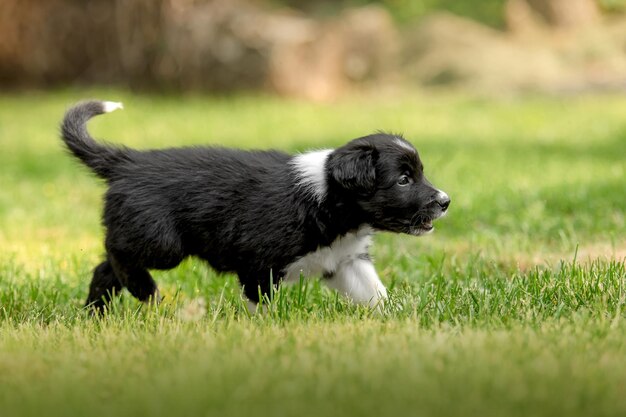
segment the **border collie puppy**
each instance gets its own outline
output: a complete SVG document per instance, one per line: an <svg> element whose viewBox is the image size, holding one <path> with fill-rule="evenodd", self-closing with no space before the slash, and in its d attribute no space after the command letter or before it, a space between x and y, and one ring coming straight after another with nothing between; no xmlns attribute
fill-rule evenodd
<svg viewBox="0 0 626 417"><path fill-rule="evenodd" d="M342 147L293 155L275 151L246 151L214 147L193 147L143 151L98 143L87 133L86 124L90 117L122 108L121 103L89 101L78 104L67 112L61 126L62 137L71 153L107 182L103 220L106 231L106 259L95 268L86 305L102 310L110 299L124 288L141 301L159 300L157 286L148 269L172 269L189 255L205 259L216 271L236 272L253 309L261 296L270 292L272 283L296 281L302 276L321 276L328 286L336 289L355 302L374 306L386 298L386 290L378 277L368 252L373 232L377 230L419 235L432 231L433 221L445 214L450 202L449 197L429 183L423 173L423 166L415 148L401 136L379 133L352 140Z"/></svg>

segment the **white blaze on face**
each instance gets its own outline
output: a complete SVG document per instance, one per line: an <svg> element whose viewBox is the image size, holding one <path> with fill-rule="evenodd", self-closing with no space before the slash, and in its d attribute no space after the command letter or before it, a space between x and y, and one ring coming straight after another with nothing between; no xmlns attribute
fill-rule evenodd
<svg viewBox="0 0 626 417"><path fill-rule="evenodd" d="M319 202L326 196L327 189L325 163L333 149L324 149L324 150L314 151L296 155L290 162L295 169L298 180L298 184L302 187Z"/></svg>

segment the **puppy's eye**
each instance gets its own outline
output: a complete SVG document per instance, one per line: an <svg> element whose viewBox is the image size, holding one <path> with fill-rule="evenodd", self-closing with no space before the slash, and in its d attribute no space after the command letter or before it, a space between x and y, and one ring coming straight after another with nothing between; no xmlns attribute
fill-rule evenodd
<svg viewBox="0 0 626 417"><path fill-rule="evenodd" d="M403 175L398 179L397 183L398 185L403 186L409 185L412 181L412 180L409 176L405 175Z"/></svg>

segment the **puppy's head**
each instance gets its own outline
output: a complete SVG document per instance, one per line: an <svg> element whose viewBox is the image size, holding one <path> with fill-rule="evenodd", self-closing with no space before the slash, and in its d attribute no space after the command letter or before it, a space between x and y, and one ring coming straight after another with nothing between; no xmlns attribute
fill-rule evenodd
<svg viewBox="0 0 626 417"><path fill-rule="evenodd" d="M446 193L434 187L424 176L424 167L415 148L402 137L380 133L353 140L344 146L337 149L328 156L326 167L329 187L348 195L355 200L372 226L380 230L419 235L430 232L433 228L432 221L446 214L450 201Z"/></svg>

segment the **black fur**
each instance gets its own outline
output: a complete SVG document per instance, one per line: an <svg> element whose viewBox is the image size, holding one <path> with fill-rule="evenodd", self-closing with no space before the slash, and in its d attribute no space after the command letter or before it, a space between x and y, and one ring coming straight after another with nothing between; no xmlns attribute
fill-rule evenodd
<svg viewBox="0 0 626 417"><path fill-rule="evenodd" d="M215 270L237 272L247 298L257 302L260 294L270 292L270 273L275 283L279 281L287 265L319 247L328 246L339 237L367 223L380 230L413 233L446 210L448 202L437 201L437 191L423 177L418 155L397 144L398 137L381 133L354 140L330 154L325 165L327 190L323 199L317 200L303 184L292 163L293 156L279 151L247 151L210 147L197 147L142 151L99 144L90 137L85 126L90 118L104 112L103 102L91 101L78 104L67 112L62 124L62 136L69 150L108 183L103 220L106 231L105 246L108 258L95 269L86 305L102 308L113 294L125 287L137 298L144 301L158 297L157 287L148 270L173 268L189 255L205 259ZM401 174L411 177L409 187L396 185Z"/></svg>

